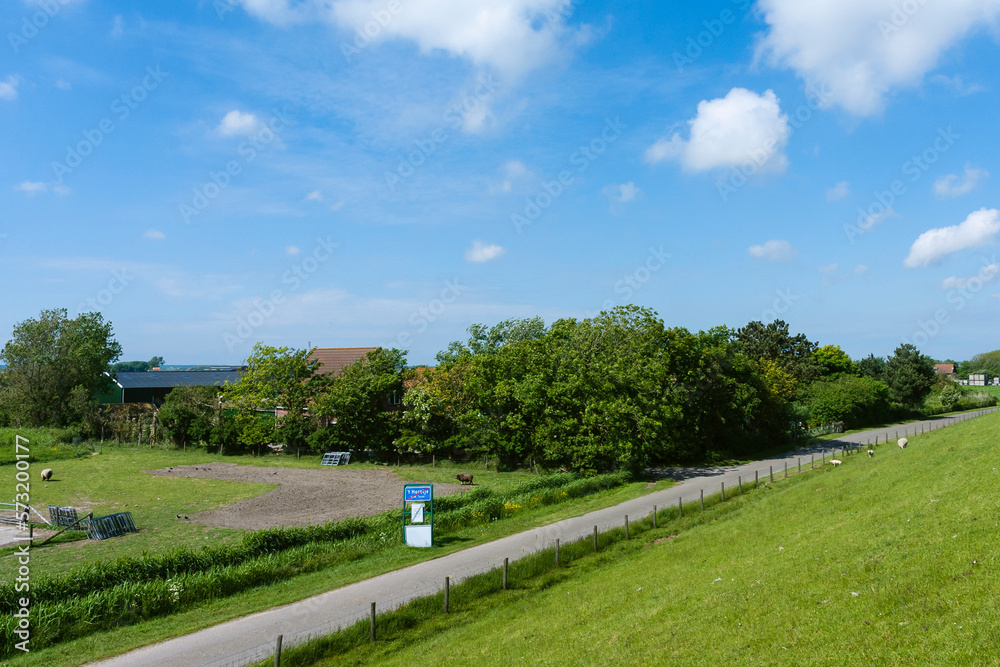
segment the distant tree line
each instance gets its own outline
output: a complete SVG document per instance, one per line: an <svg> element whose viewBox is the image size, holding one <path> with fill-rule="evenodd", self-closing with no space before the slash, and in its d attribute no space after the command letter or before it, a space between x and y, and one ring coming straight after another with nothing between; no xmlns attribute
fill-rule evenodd
<svg viewBox="0 0 1000 667"><path fill-rule="evenodd" d="M114 416L97 410L94 398L121 351L99 313L68 320L64 311L43 311L41 318L20 323L2 354L8 366L0 375L0 424L49 425L78 424L92 434L99 424L121 433L166 437L179 447L204 446L227 452L261 451L276 442L293 451L353 450L386 458L411 454L486 453L506 467L528 464L596 471L753 456L791 439L803 428L838 421L857 428L923 412L969 407L965 389L938 379L931 360L911 345L900 345L890 358L869 357L854 361L836 345L819 346L802 334L792 334L786 322L752 322L737 330L721 327L695 333L668 326L650 309L624 305L585 320L561 319L547 327L540 318L506 320L493 326L474 324L466 341L455 341L437 355L436 367L407 368L405 351L379 348L337 374L324 374L307 350L257 344L246 361L241 381L221 387L177 387L162 406L132 416L133 407L119 406Z"/></svg>

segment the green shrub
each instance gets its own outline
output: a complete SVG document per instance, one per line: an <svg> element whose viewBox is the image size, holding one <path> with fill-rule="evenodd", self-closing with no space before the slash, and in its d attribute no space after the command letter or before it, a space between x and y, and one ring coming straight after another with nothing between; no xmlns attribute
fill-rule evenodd
<svg viewBox="0 0 1000 667"><path fill-rule="evenodd" d="M833 380L818 380L809 385L804 394L804 402L809 410L811 427L842 421L848 429L888 421L892 416L888 386L874 378L845 375Z"/></svg>

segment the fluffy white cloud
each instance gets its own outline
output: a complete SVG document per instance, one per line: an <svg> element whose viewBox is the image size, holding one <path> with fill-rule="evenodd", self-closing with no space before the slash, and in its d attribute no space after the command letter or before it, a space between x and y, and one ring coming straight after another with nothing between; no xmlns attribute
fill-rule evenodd
<svg viewBox="0 0 1000 667"><path fill-rule="evenodd" d="M249 135L256 131L260 124L258 119L253 113L245 113L238 110L234 110L227 113L223 118L217 128L217 132L221 135L227 137L232 136Z"/></svg>
<svg viewBox="0 0 1000 667"><path fill-rule="evenodd" d="M869 272L869 267L865 265L858 265L854 270L855 275L862 276L866 276Z"/></svg>
<svg viewBox="0 0 1000 667"><path fill-rule="evenodd" d="M29 196L34 196L37 194L51 191L60 196L64 196L70 194L70 189L66 186L56 183L36 182L28 181L24 181L14 186L13 190L23 192Z"/></svg>
<svg viewBox="0 0 1000 667"><path fill-rule="evenodd" d="M149 229L144 233L143 238L154 240L164 240L166 237L162 231L154 229Z"/></svg>
<svg viewBox="0 0 1000 667"><path fill-rule="evenodd" d="M826 200L829 202L839 201L847 197L850 193L849 183L846 181L842 181L832 188L828 189L826 192Z"/></svg>
<svg viewBox="0 0 1000 667"><path fill-rule="evenodd" d="M320 190L314 190L307 195L305 199L307 201L324 201L324 196Z"/></svg>
<svg viewBox="0 0 1000 667"><path fill-rule="evenodd" d="M748 252L751 256L772 261L789 261L795 258L798 254L796 250L788 241L782 240L770 240L762 245L753 245L748 248Z"/></svg>
<svg viewBox="0 0 1000 667"><path fill-rule="evenodd" d="M483 263L492 260L504 254L505 248L495 244L484 244L483 242L476 240L471 248L466 251L465 258L468 262Z"/></svg>
<svg viewBox="0 0 1000 667"><path fill-rule="evenodd" d="M696 117L688 121L691 133L686 141L677 132L669 138L663 137L646 150L645 157L648 162L655 163L669 159L677 159L685 170L697 172L720 168L730 168L753 164L761 171L781 172L787 167L787 159L784 153L790 132L787 115L781 114L780 103L773 91L767 90L762 96L744 88L733 88L725 97L699 103Z"/></svg>
<svg viewBox="0 0 1000 667"><path fill-rule="evenodd" d="M439 51L498 69L508 75L516 76L549 62L558 56L563 40L575 36L566 28L565 18L571 12L572 0L423 0L419 2L374 0L239 0L249 13L279 26L305 22L326 21L347 29L360 36L342 43L341 48L357 48L355 42L359 40L363 48L368 42L390 39L402 39L414 42L424 54Z"/></svg>
<svg viewBox="0 0 1000 667"><path fill-rule="evenodd" d="M912 246L909 254L904 261L904 267L911 268L927 266L938 261L947 255L964 249L978 247L991 243L1000 231L1000 210L984 208L970 214L963 222L958 225L928 230L919 236Z"/></svg>
<svg viewBox="0 0 1000 667"><path fill-rule="evenodd" d="M944 52L976 29L990 27L1000 11L1000 0L950 0L946 2L882 0L758 0L757 7L769 28L760 42L758 56L768 57L773 64L793 68L804 81L817 84L822 92L821 101L825 106L838 105L853 114L863 116L878 113L884 106L886 96L898 88L919 85L926 73L933 69Z"/></svg>
<svg viewBox="0 0 1000 667"><path fill-rule="evenodd" d="M975 169L966 164L963 177L954 174L950 174L937 179L933 185L935 193L939 198L946 199L953 198L971 193L981 181L990 176L988 171L981 169Z"/></svg>
<svg viewBox="0 0 1000 667"><path fill-rule="evenodd" d="M981 288L981 284L990 280L1000 273L1000 265L994 263L983 266L978 276L966 277L950 277L945 279L942 283L942 288L946 290L957 289L965 289L978 283Z"/></svg>
<svg viewBox="0 0 1000 667"><path fill-rule="evenodd" d="M500 169L503 179L499 185L490 185L490 194L506 194L511 192L519 181L522 181L531 177L532 173L521 160L512 159L505 162Z"/></svg>
<svg viewBox="0 0 1000 667"><path fill-rule="evenodd" d="M0 81L0 99L13 100L17 98L18 94L18 87L20 83L20 77L16 75L9 75L5 81Z"/></svg>

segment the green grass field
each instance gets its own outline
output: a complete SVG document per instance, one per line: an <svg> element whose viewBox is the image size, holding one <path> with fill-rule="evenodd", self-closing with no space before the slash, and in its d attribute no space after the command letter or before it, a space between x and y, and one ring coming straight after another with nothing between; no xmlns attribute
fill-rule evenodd
<svg viewBox="0 0 1000 667"><path fill-rule="evenodd" d="M619 542L595 556L583 556L560 569L519 583L515 590L490 594L458 604L453 614L432 613L422 622L406 623L374 645L361 641L330 658L298 664L438 664L456 660L457 652L478 664L754 664L995 665L1000 634L1000 488L1000 413L911 439L907 450L881 445L872 460L862 455L848 457L843 466L795 477L715 507L718 517L710 523L649 530L630 542Z"/></svg>

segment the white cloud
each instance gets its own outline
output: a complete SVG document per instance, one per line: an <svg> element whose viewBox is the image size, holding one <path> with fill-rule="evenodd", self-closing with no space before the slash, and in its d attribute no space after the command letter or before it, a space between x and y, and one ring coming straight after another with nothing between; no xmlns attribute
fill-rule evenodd
<svg viewBox="0 0 1000 667"><path fill-rule="evenodd" d="M61 78L56 81L54 85L58 88L62 90L69 91L72 87L70 83L64 79Z"/></svg>
<svg viewBox="0 0 1000 667"><path fill-rule="evenodd" d="M748 252L751 256L772 261L789 261L793 259L798 255L797 251L788 241L782 240L770 240L762 245L753 245L748 248Z"/></svg>
<svg viewBox="0 0 1000 667"><path fill-rule="evenodd" d="M9 75L5 81L0 81L0 99L11 100L15 100L18 95L18 87L21 81L19 76L15 75Z"/></svg>
<svg viewBox="0 0 1000 667"><path fill-rule="evenodd" d="M64 196L70 194L70 189L66 186L58 183L34 182L25 180L21 183L14 186L13 190L23 192L29 196L34 196L37 194L51 191L59 196Z"/></svg>
<svg viewBox="0 0 1000 667"><path fill-rule="evenodd" d="M991 243L1000 231L1000 210L984 208L970 214L963 222L958 225L928 230L919 236L912 246L909 254L904 261L904 267L911 268L927 266L941 260L945 256L964 249L978 247Z"/></svg>
<svg viewBox="0 0 1000 667"><path fill-rule="evenodd" d="M677 132L669 138L663 137L645 151L646 162L657 163L667 159L677 159L686 171L705 171L717 168L728 168L754 164L762 171L781 172L788 166L784 152L790 133L787 115L781 114L780 103L773 91L767 90L762 96L742 88L733 88L725 97L699 103L696 117L688 121L690 136L686 141Z"/></svg>
<svg viewBox="0 0 1000 667"><path fill-rule="evenodd" d="M306 201L324 201L324 196L320 190L314 190L308 194L305 198Z"/></svg>
<svg viewBox="0 0 1000 667"><path fill-rule="evenodd" d="M822 283L825 286L829 286L838 280L839 276L839 265L836 263L825 266L820 266L818 269L819 273L823 276Z"/></svg>
<svg viewBox="0 0 1000 667"><path fill-rule="evenodd" d="M290 245L285 247L285 253L290 256L298 255L301 251L299 247L292 245Z"/></svg>
<svg viewBox="0 0 1000 667"><path fill-rule="evenodd" d="M935 193L940 199L948 199L957 197L971 193L977 186L979 182L990 176L988 171L981 169L974 169L970 165L966 165L964 172L964 178L952 173L935 180L933 185Z"/></svg>
<svg viewBox="0 0 1000 667"><path fill-rule="evenodd" d="M522 161L516 159L512 159L505 162L500 169L503 179L499 186L490 186L490 194L510 193L514 188L518 182L530 178L532 174Z"/></svg>
<svg viewBox="0 0 1000 667"><path fill-rule="evenodd" d="M823 105L838 105L854 115L865 116L881 112L887 95L900 88L919 85L925 74L935 67L943 53L976 29L990 27L1000 11L1000 0L951 0L944 2L881 0L759 0L756 7L769 27L758 46L758 57L767 56L773 64L792 68L803 80L819 86Z"/></svg>
<svg viewBox="0 0 1000 667"><path fill-rule="evenodd" d="M614 202L621 203L628 203L634 201L643 191L632 182L621 184L611 184L605 187L602 192Z"/></svg>
<svg viewBox="0 0 1000 667"><path fill-rule="evenodd" d="M866 276L869 272L869 267L865 265L858 265L854 270L855 275L862 276Z"/></svg>
<svg viewBox="0 0 1000 667"><path fill-rule="evenodd" d="M849 183L846 181L842 181L832 188L828 189L826 192L826 200L829 202L839 201L847 197L850 193Z"/></svg>
<svg viewBox="0 0 1000 667"><path fill-rule="evenodd" d="M232 136L253 134L261 123L253 113L245 113L238 110L234 110L227 113L223 118L217 128L217 132L221 135L227 137Z"/></svg>
<svg viewBox="0 0 1000 667"><path fill-rule="evenodd" d="M440 52L467 59L480 66L489 66L515 77L558 58L563 42L579 42L579 32L566 28L565 17L571 12L572 0L426 0L415 2L388 3L384 0L276 0L239 0L249 13L279 26L316 21L330 22L350 31L351 35L342 45L354 49L355 35L361 33L362 44L400 38L415 43L423 53Z"/></svg>
<svg viewBox="0 0 1000 667"><path fill-rule="evenodd" d="M476 240L471 248L466 251L465 258L468 262L483 263L492 260L504 254L505 248L495 244L491 244L487 245L480 241Z"/></svg>
<svg viewBox="0 0 1000 667"><path fill-rule="evenodd" d="M124 32L124 23L123 19L121 15L117 15L114 17L112 29L110 34L114 37L120 37Z"/></svg>
<svg viewBox="0 0 1000 667"><path fill-rule="evenodd" d="M982 283L990 280L1000 272L1000 265L993 263L992 264L984 265L979 274L971 277L950 277L945 279L942 283L942 288L946 290L957 289L965 289L978 283L981 288Z"/></svg>
<svg viewBox="0 0 1000 667"><path fill-rule="evenodd" d="M166 237L162 231L154 229L149 229L144 233L143 238L154 240L164 240Z"/></svg>
<svg viewBox="0 0 1000 667"><path fill-rule="evenodd" d="M25 193L29 196L33 196L40 193L45 192L48 188L48 184L44 182L38 182L25 181L13 187L14 189Z"/></svg>
<svg viewBox="0 0 1000 667"><path fill-rule="evenodd" d="M942 74L937 74L930 77L930 81L951 89L959 96L964 96L979 92L986 90L985 87L979 84L967 84L961 76L948 77Z"/></svg>

